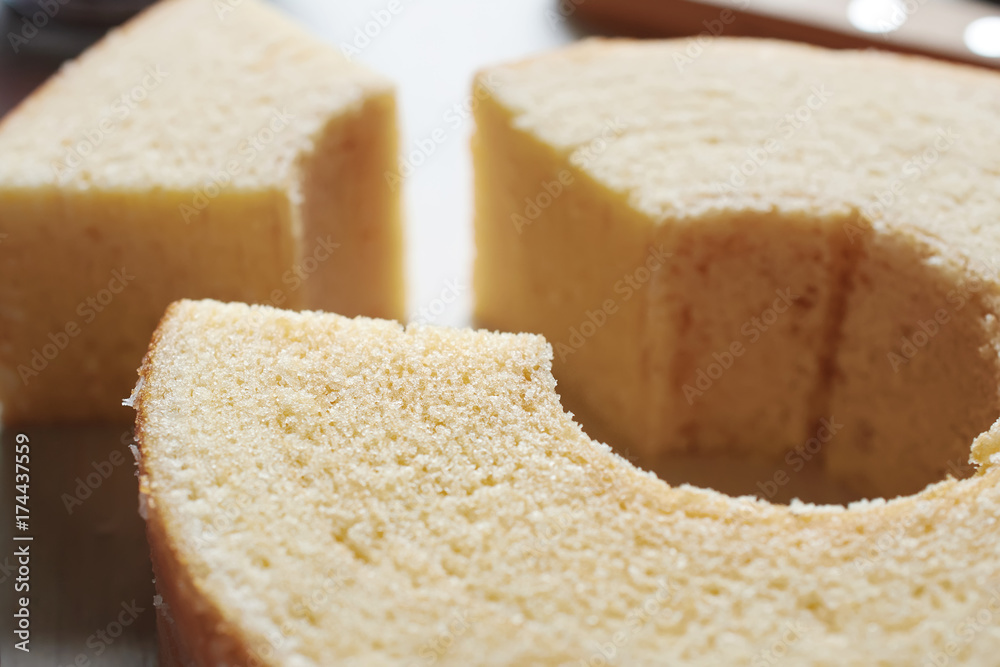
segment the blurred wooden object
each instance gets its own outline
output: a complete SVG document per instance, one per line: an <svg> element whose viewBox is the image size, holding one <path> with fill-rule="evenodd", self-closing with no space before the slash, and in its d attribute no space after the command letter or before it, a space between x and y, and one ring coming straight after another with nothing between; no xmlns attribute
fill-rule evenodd
<svg viewBox="0 0 1000 667"><path fill-rule="evenodd" d="M976 54L968 43L966 29L975 21L996 16L989 26L1000 25L1000 6L971 0L853 0L767 0L566 0L562 0L559 11L574 15L605 32L640 37L658 37L706 34L712 35L772 37L806 42L833 48L873 48L918 54L1000 69L1000 58ZM888 32L865 32L856 26L867 22L870 27L899 26ZM995 48L1000 48L999 32Z"/></svg>

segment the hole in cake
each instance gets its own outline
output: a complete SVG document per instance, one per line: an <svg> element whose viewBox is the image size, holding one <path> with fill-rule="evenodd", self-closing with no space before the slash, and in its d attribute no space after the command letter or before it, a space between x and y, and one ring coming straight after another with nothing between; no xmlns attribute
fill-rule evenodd
<svg viewBox="0 0 1000 667"><path fill-rule="evenodd" d="M997 419L1000 366L997 360L995 319L984 305L982 275L992 268L960 265L945 260L934 240L898 231L874 231L851 216L835 222L790 217L777 223L772 214L703 221L671 233L673 255L658 289L650 291L648 312L661 314L648 328L644 360L653 371L648 380L651 419L644 440L624 438L602 427L602 419L570 395L564 401L592 436L607 441L634 462L672 484L689 483L737 495L752 494L774 502L846 503L858 499L911 494L949 475L962 478L975 472L968 461L971 442Z"/></svg>

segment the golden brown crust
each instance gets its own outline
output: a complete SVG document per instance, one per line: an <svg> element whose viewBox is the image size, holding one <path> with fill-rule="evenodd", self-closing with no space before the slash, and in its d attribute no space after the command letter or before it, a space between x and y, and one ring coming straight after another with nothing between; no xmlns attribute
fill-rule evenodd
<svg viewBox="0 0 1000 667"><path fill-rule="evenodd" d="M168 528L151 500L147 509L147 532L157 591L166 607L170 620L158 620L161 649L161 657L169 656L174 659L173 665L212 665L221 664L239 666L251 664L249 652L238 630L224 619L222 612L209 602L207 597L201 594L186 563L171 546ZM173 625L164 637L164 623Z"/></svg>
<svg viewBox="0 0 1000 667"><path fill-rule="evenodd" d="M229 665L234 667L261 663L252 661L249 645L236 626L226 620L223 613L202 592L187 563L172 545L170 531L155 501L155 473L147 468L148 457L141 455L139 465L139 484L140 502L145 508L146 531L157 590L169 616L157 619L162 665ZM145 404L150 395L148 378L153 369L163 332L177 312L180 302L174 302L167 309L152 337L150 346L139 370L142 385L137 392L135 437L140 453L144 451Z"/></svg>
<svg viewBox="0 0 1000 667"><path fill-rule="evenodd" d="M173 619L170 615L168 605L161 603L155 610L158 641L158 664L162 667L185 667L192 664L192 659L183 652Z"/></svg>

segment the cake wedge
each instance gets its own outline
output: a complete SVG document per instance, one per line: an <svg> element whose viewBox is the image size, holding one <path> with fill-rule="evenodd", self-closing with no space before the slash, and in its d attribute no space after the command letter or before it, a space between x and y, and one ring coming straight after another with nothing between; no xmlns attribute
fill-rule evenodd
<svg viewBox="0 0 1000 667"><path fill-rule="evenodd" d="M944 480L911 497L843 506L779 505L661 482L587 437L561 406L551 371L552 349L540 336L400 325L396 322L205 301L183 301L171 305L154 335L134 394L140 459L140 495L161 602L158 616L165 664L229 665L454 665L741 664L860 665L933 664L993 665L1000 646L1000 534L995 527L1000 495L1000 432L995 427L978 438L971 451L979 473L968 480Z"/></svg>
<svg viewBox="0 0 1000 667"><path fill-rule="evenodd" d="M164 0L116 31L62 69L0 123L0 395L5 423L127 419L117 400L131 387L134 370L165 307L175 299L208 297L392 318L403 316L402 253L398 194L383 179L396 160L397 138L394 89L388 80L346 60L334 49L259 0L225 3L202 0Z"/></svg>

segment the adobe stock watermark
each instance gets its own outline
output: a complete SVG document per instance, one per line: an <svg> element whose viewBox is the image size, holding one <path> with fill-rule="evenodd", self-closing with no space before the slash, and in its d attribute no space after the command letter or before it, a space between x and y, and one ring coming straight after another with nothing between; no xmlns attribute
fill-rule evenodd
<svg viewBox="0 0 1000 667"><path fill-rule="evenodd" d="M912 332L901 336L898 344L888 351L886 357L893 371L897 373L906 366L939 335L952 320L952 318L970 302L972 298L986 287L986 283L973 272L973 277L963 281L945 295L945 299L950 308L939 308L926 318L918 320L914 325ZM980 262L975 265L977 270L992 270L987 262Z"/></svg>
<svg viewBox="0 0 1000 667"><path fill-rule="evenodd" d="M107 459L91 462L91 468L85 475L76 477L72 493L65 492L59 497L70 516L89 499L112 475L117 469L127 461L132 461L131 457L124 454L133 444L132 431L125 431L119 439L125 450L112 450Z"/></svg>
<svg viewBox="0 0 1000 667"><path fill-rule="evenodd" d="M58 14L62 7L68 4L71 0L35 0L40 10L28 16L23 14L16 32L8 32L8 40L15 54L19 53L20 49L25 46Z"/></svg>
<svg viewBox="0 0 1000 667"><path fill-rule="evenodd" d="M865 541L864 554L853 559L852 563L857 575L863 575L872 567L892 548L898 546L906 535L907 531L916 524L917 516L913 513L905 513L892 523L891 528L881 531L876 535L871 536Z"/></svg>
<svg viewBox="0 0 1000 667"><path fill-rule="evenodd" d="M835 95L824 84L812 86L809 94L803 103L781 117L770 135L759 146L746 150L746 158L738 164L730 164L728 178L724 181L715 183L713 187L719 194L730 194L744 187L750 179L760 171L772 157L783 149L786 142L813 119L813 114L819 111Z"/></svg>
<svg viewBox="0 0 1000 667"><path fill-rule="evenodd" d="M901 165L900 174L885 187L874 194L868 204L862 209L862 213L870 219L874 219L897 202L899 197L910 183L917 181L957 143L961 136L951 128L937 128L933 142L922 151L911 156Z"/></svg>
<svg viewBox="0 0 1000 667"><path fill-rule="evenodd" d="M891 523L891 527L878 533L865 540L864 553L853 559L852 563L857 574L862 575L875 565L890 549L900 546L906 535L908 530L916 524L918 517L915 513L905 513ZM978 469L968 458L947 460L945 468L948 476L957 479L963 479L972 475Z"/></svg>
<svg viewBox="0 0 1000 667"><path fill-rule="evenodd" d="M419 308L415 317L411 320L411 324L434 324L468 289L468 285L462 284L456 279L447 279L438 296Z"/></svg>
<svg viewBox="0 0 1000 667"><path fill-rule="evenodd" d="M498 86L492 73L486 76L484 81L482 77L476 80L472 94L448 108L443 115L441 122L422 137L412 141L409 148L404 150L398 158L396 170L384 172L383 176L393 193L398 189L404 179L412 175L418 169L429 161L441 145L447 142L452 132L459 129L471 118L474 111Z"/></svg>
<svg viewBox="0 0 1000 667"><path fill-rule="evenodd" d="M268 299L262 304L280 308L287 300L289 295L300 289L303 285L320 267L324 263L330 259L341 244L333 242L331 235L324 237L317 237L314 242L312 250L283 273L281 278L283 287L272 290Z"/></svg>
<svg viewBox="0 0 1000 667"><path fill-rule="evenodd" d="M238 520L246 514L246 510L254 504L258 498L270 492L268 480L279 479L284 471L273 461L259 462L259 475L249 480L242 486L231 494L214 505L213 511L208 518L199 524L200 530L194 534L192 541L198 549L211 548L219 537L234 529ZM201 474L208 478L212 473L204 459L198 458L195 465L200 467ZM303 484L311 484L314 480L309 472L298 480ZM144 497L140 495L140 507L145 502Z"/></svg>
<svg viewBox="0 0 1000 667"><path fill-rule="evenodd" d="M132 625L147 608L138 605L136 599L129 602L121 602L121 609L115 618L104 627L97 630L87 638L85 644L89 651L83 651L77 654L72 662L64 667L90 667L94 665L106 664L101 660L96 660L105 654L110 647L122 636L127 628Z"/></svg>
<svg viewBox="0 0 1000 667"><path fill-rule="evenodd" d="M213 0L213 8L219 21L221 22L225 20L227 16L243 4L244 0Z"/></svg>
<svg viewBox="0 0 1000 667"><path fill-rule="evenodd" d="M814 436L807 439L805 443L798 445L787 451L784 457L784 463L790 469L791 474L783 468L775 470L770 479L756 482L762 498L770 500L777 494L778 490L788 484L794 474L801 472L810 461L845 427L837 422L833 415L829 419L825 418L820 419L819 425Z"/></svg>
<svg viewBox="0 0 1000 667"><path fill-rule="evenodd" d="M549 25L550 29L555 29L567 21L586 0L559 0L558 5L555 10L546 8L545 17Z"/></svg>
<svg viewBox="0 0 1000 667"><path fill-rule="evenodd" d="M805 630L802 620L784 622L781 635L767 647L762 649L753 656L750 663L751 667L773 667L777 665L781 665L788 654L791 646L801 639Z"/></svg>
<svg viewBox="0 0 1000 667"><path fill-rule="evenodd" d="M747 340L746 344L741 340L733 340L724 350L714 352L712 356L713 360L703 368L697 368L693 384L684 384L682 390L688 405L692 405L696 399L704 395L736 362L747 350L749 345L755 344L779 319L793 304L799 297L792 294L790 288L774 290L777 297L761 314L746 321L740 326L740 332Z"/></svg>
<svg viewBox="0 0 1000 667"><path fill-rule="evenodd" d="M223 167L213 172L202 187L197 191L189 204L183 203L178 206L178 210L185 223L189 223L208 207L211 202L221 194L246 167L253 163L256 158L275 138L279 134L285 130L296 116L284 109L272 109L270 117L266 124L245 138L237 147L237 152L243 160L234 158L227 161Z"/></svg>
<svg viewBox="0 0 1000 667"><path fill-rule="evenodd" d="M404 9L404 3L400 0L390 0L381 8L369 11L369 19L361 25L355 26L351 42L341 42L339 46L341 53L347 60L352 61L373 43Z"/></svg>
<svg viewBox="0 0 1000 667"><path fill-rule="evenodd" d="M648 596L637 606L626 613L625 626L613 634L607 641L597 642L595 647L588 657L578 660L576 664L580 667L603 667L614 663L623 658L623 653L628 644L645 628L648 623L665 610L669 608L667 603L672 597L675 587L673 583L666 579L661 579L656 590Z"/></svg>
<svg viewBox="0 0 1000 667"><path fill-rule="evenodd" d="M918 320L916 329L911 335L902 335L898 348L898 353L895 348L886 353L887 359L893 371L897 374L902 367L908 365L911 360L916 357L919 352L928 345L933 338L939 334L943 326L949 323L952 315L944 308L939 308L930 318Z"/></svg>
<svg viewBox="0 0 1000 667"><path fill-rule="evenodd" d="M340 571L327 571L318 582L314 583L307 594L296 596L291 604L292 616L298 618L316 615L329 606L334 595L346 585L347 579ZM249 658L245 667L262 667L273 664L276 650L282 646L289 638L295 636L295 629L288 623L267 633L264 639L249 650Z"/></svg>
<svg viewBox="0 0 1000 667"><path fill-rule="evenodd" d="M81 132L82 138L67 147L61 161L57 160L52 163L52 170L57 179L64 180L74 173L120 126L149 95L160 86L170 74L158 64L145 68L143 77L132 87L114 99L105 115L92 127Z"/></svg>
<svg viewBox="0 0 1000 667"><path fill-rule="evenodd" d="M858 0L852 0L848 5L847 14L851 23L867 33L877 34L888 41L893 33L899 29L911 16L916 14L928 0L885 0L875 3Z"/></svg>
<svg viewBox="0 0 1000 667"><path fill-rule="evenodd" d="M17 371L24 385L28 386L31 380L39 376L59 354L69 346L71 340L79 336L85 326L91 324L136 277L123 268L111 271L111 277L106 286L93 295L88 297L79 303L75 311L80 320L72 319L68 321L59 329L48 334L48 341L39 348L32 349L30 362L18 365Z"/></svg>
<svg viewBox="0 0 1000 667"><path fill-rule="evenodd" d="M921 151L911 155L900 166L899 172L887 185L871 195L867 202L861 209L862 219L866 221L877 220L890 208L897 204L903 194L913 184L919 181L927 171L952 149L962 137L950 127L944 128L938 127L932 141ZM860 225L856 222L847 222L842 226L849 242L853 244L858 237L862 237L870 230L867 225Z"/></svg>
<svg viewBox="0 0 1000 667"><path fill-rule="evenodd" d="M16 564L12 562L9 555L5 555L1 564L0 562L0 584L4 584L9 579L17 572Z"/></svg>
<svg viewBox="0 0 1000 667"><path fill-rule="evenodd" d="M532 532L533 536L530 540L518 542L509 549L508 557L511 561L526 557L534 559L544 555L574 524L585 518L584 513L578 510L560 512L554 516L545 518L545 520L532 522Z"/></svg>
<svg viewBox="0 0 1000 667"><path fill-rule="evenodd" d="M672 254L664 252L663 245L649 249L644 263L625 275L613 285L613 293L618 296L605 299L597 309L585 311L583 320L577 325L570 327L567 339L563 342L556 342L554 349L561 362L565 362L567 358L579 350L608 322L609 318L616 314L622 305L627 302L651 280L654 273L661 269Z"/></svg>
<svg viewBox="0 0 1000 667"><path fill-rule="evenodd" d="M511 221L515 229L519 234L541 216L542 212L552 205L554 201L564 193L566 188L574 183L575 177L569 169L561 169L553 180L542 183L538 192L532 197L525 197L525 206L521 213L511 213ZM570 163L580 169L585 168L605 152L608 148L628 127L618 116L603 125L600 135L575 150L570 158Z"/></svg>
<svg viewBox="0 0 1000 667"><path fill-rule="evenodd" d="M734 10L742 11L747 9L751 3L751 0L735 0L733 8L726 8L721 11L717 18L703 21L705 30L697 35L686 39L682 50L674 52L672 56L675 66L679 72L683 73L684 69L692 64L701 56L714 40L722 35L727 27L735 21L736 17Z"/></svg>
<svg viewBox="0 0 1000 667"><path fill-rule="evenodd" d="M983 632L1000 622L1000 580L994 580L986 591L990 596L989 600L979 608L971 612L955 625L950 635L951 640L946 643L942 651L932 651L928 653L923 667L949 667L965 647L972 643L975 638ZM964 660L953 664L965 664Z"/></svg>
<svg viewBox="0 0 1000 667"><path fill-rule="evenodd" d="M451 615L444 628L419 647L418 652L419 660L408 663L408 667L429 667L437 663L452 647L459 639L467 633L470 627L467 611L456 611Z"/></svg>
<svg viewBox="0 0 1000 667"><path fill-rule="evenodd" d="M551 513L539 517L540 512L536 511L522 517L521 521L530 524L532 539L514 544L509 551L509 558L512 560L523 557L532 558L543 556L575 525L589 520L585 511L579 508L561 510L553 514ZM608 469L601 469L599 480L589 480L597 482L589 488L590 495L599 496L618 488L618 480Z"/></svg>

